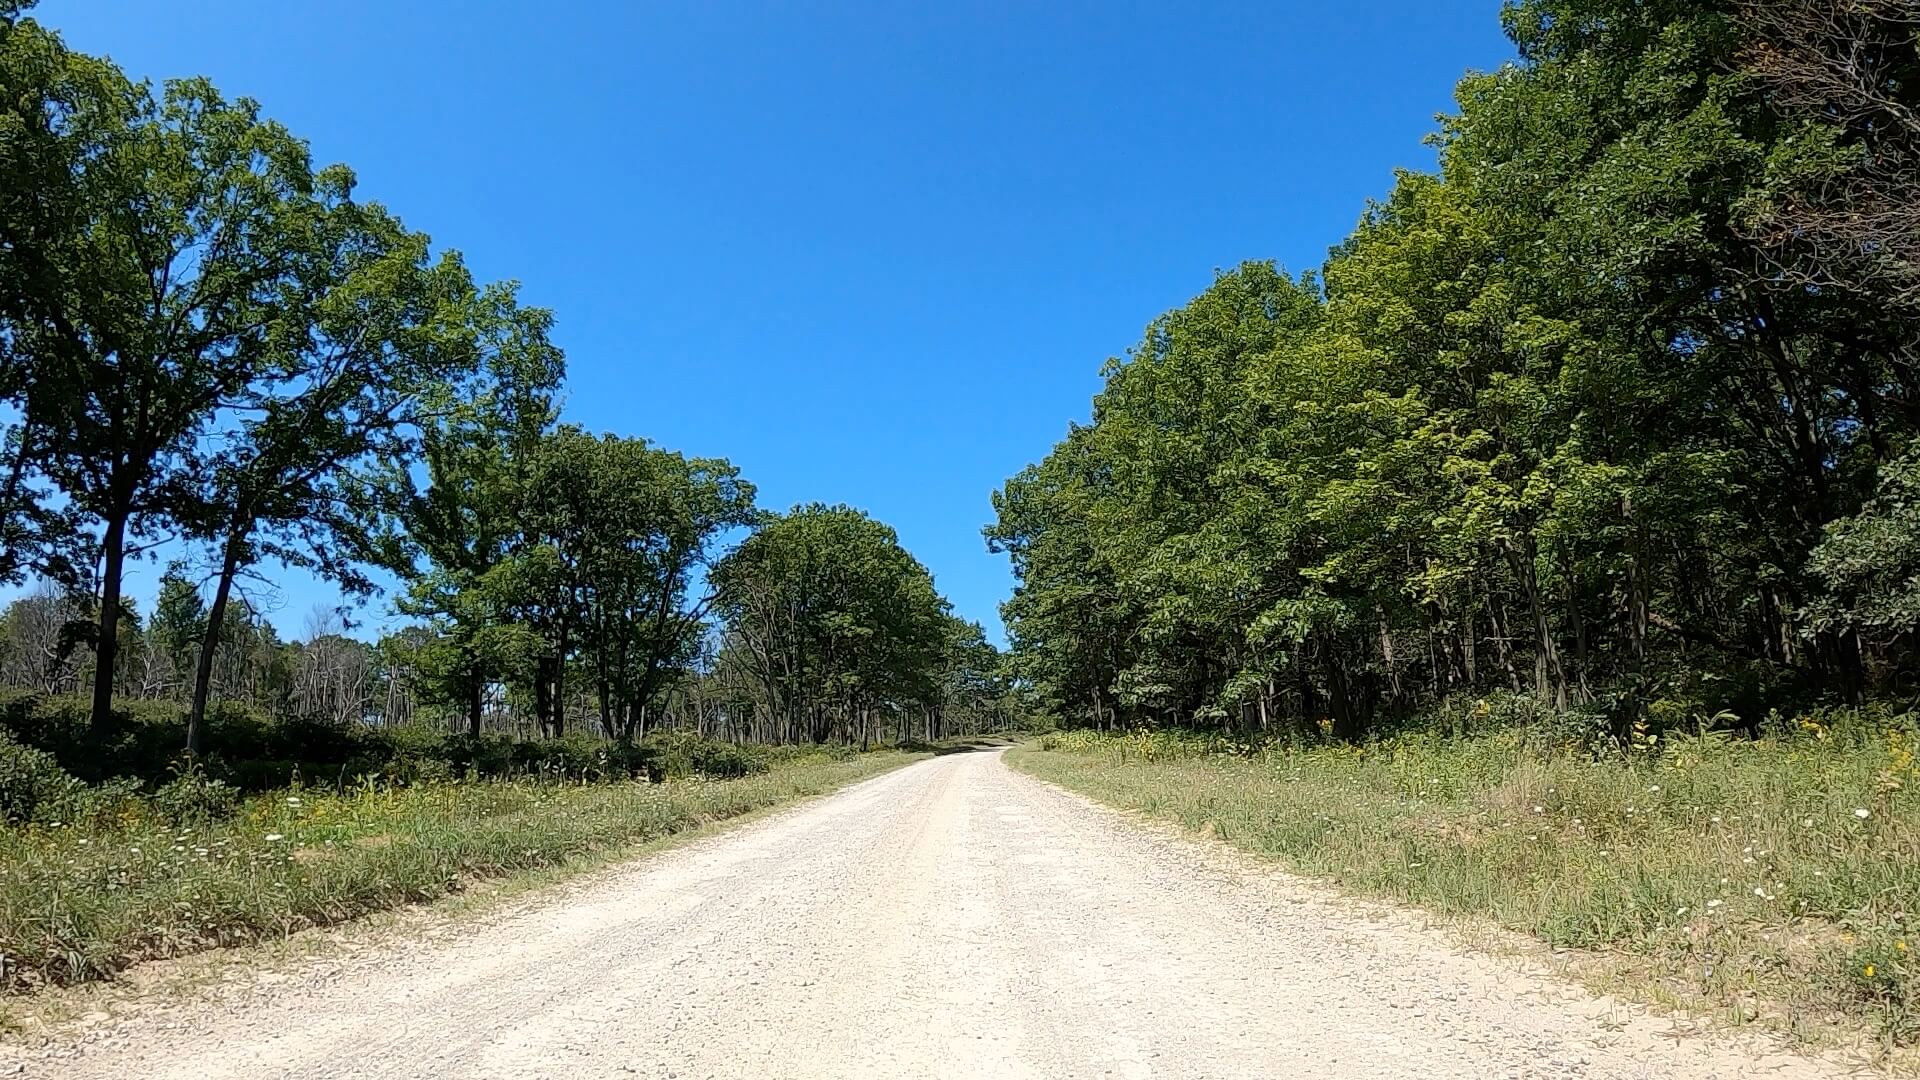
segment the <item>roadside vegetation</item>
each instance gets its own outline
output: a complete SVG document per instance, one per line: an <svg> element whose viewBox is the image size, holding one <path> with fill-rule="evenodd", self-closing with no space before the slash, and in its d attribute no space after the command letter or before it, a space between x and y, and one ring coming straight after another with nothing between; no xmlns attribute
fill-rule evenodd
<svg viewBox="0 0 1920 1080"><path fill-rule="evenodd" d="M1584 972L1615 989L1817 1039L1835 1026L1870 1030L1887 1049L1920 1040L1920 776L1915 766L1920 716L1838 711L1809 714L1752 739L1711 733L1676 737L1659 753L1599 757L1518 725L1474 735L1410 734L1359 744L1250 745L1207 733L1051 734L1009 756L1016 767L1114 805L1161 818L1358 892L1497 923L1554 946L1606 954Z"/></svg>
<svg viewBox="0 0 1920 1080"><path fill-rule="evenodd" d="M1004 607L1011 671L1035 715L1063 730L1017 760L1039 775L1196 827L1362 890L1495 919L1554 943L1632 953L1656 972L1746 1015L1769 1006L1870 1020L1888 1043L1920 1042L1911 936L1920 866L1912 763L1920 637L1920 65L1912 0L1515 0L1500 8L1516 61L1463 79L1435 137L1437 170L1400 173L1315 273L1248 261L1149 325L1138 346L1108 363L1090 418L997 492L988 543L1010 556L1018 587Z"/></svg>
<svg viewBox="0 0 1920 1080"><path fill-rule="evenodd" d="M7 992L107 977L130 963L280 935L458 891L476 882L581 861L822 792L916 759L913 751L860 752L853 747L742 747L689 735L659 735L624 743L586 737L538 742L430 731L354 732L308 727L262 732L259 744L300 754L300 760L252 763L234 776L273 776L276 786L259 791L194 770L148 781L125 773L88 785L64 770L55 756L0 732L0 807L11 825L0 829L0 945Z"/></svg>
<svg viewBox="0 0 1920 1080"><path fill-rule="evenodd" d="M0 4L0 587L24 587L0 613L0 991L97 978L138 960L272 935L442 894L472 880L568 862L826 789L908 759L901 751L860 752L1006 728L1010 711L999 655L977 624L960 619L892 529L855 508L810 503L772 511L727 459L689 457L632 434L590 432L562 418L565 370L552 312L523 304L514 283L475 281L459 253L414 230L247 97L229 97L202 77L149 83L67 45L26 3ZM267 618L291 577L331 582L351 602L311 613L303 640L287 640ZM377 640L356 632L362 604L391 619ZM144 565L158 570L149 602L138 578Z"/></svg>

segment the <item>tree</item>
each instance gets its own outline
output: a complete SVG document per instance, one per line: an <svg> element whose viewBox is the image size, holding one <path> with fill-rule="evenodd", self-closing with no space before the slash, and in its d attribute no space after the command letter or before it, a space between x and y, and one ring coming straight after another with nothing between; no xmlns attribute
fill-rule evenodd
<svg viewBox="0 0 1920 1080"><path fill-rule="evenodd" d="M430 258L426 237L406 231L380 207L343 202L316 223L317 247L327 252L300 287L306 306L277 325L269 361L239 394L232 410L241 419L208 463L197 528L216 544L218 563L208 631L201 644L188 729L189 754L197 752L221 620L238 573L263 558L312 572L364 595L374 587L359 566L370 558L379 515L371 464L412 462L436 413L480 389L503 363L558 367L557 355L547 341L548 313L519 307L512 285L477 288L456 255Z"/></svg>
<svg viewBox="0 0 1920 1080"><path fill-rule="evenodd" d="M46 498L35 465L45 426L56 421L60 402L75 389L68 380L84 367L83 338L87 328L73 323L76 293L90 288L91 248L97 243L92 217L103 209L102 180L82 164L122 133L135 109L136 89L109 63L68 50L57 36L23 15L31 3L13 3L0 10L0 330L0 400L11 408L4 432L6 463L0 485L0 580L17 581L28 568L73 587L81 576L65 550L74 528L71 511Z"/></svg>
<svg viewBox="0 0 1920 1080"><path fill-rule="evenodd" d="M376 563L401 577L406 589L395 605L401 613L426 620L430 632L408 652L428 701L459 704L474 735L481 731L487 688L503 678L522 676L543 647L539 631L516 619L527 597L539 592L526 578L538 569L527 561L534 542L526 516L530 478L542 440L556 422L553 395L563 373L563 358L541 332L507 336L497 344L487 382L464 398L450 396L436 404L420 440L421 470L411 461L388 462L371 486L384 526L370 547Z"/></svg>
<svg viewBox="0 0 1920 1080"><path fill-rule="evenodd" d="M1920 297L1920 8L1920 0L1748 0L1735 10L1746 41L1739 65L1761 83L1797 130L1783 140L1768 163L1769 183L1751 205L1752 233L1784 273L1813 286L1858 291L1911 310Z"/></svg>
<svg viewBox="0 0 1920 1080"><path fill-rule="evenodd" d="M1110 366L1092 418L998 493L989 545L1010 555L1019 586L1003 609L1020 684L1065 722L1211 724L1356 738L1474 693L1530 693L1544 709L1579 711L1616 737L1647 717L1709 716L1890 687L1914 658L1900 591L1867 568L1900 565L1903 454L1920 432L1920 378L1905 287L1914 41L1907 0L1828 4L1606 0L1522 0L1502 13L1520 62L1465 79L1438 136L1439 174L1404 174L1323 266L1324 289L1244 266L1153 324L1139 348Z"/></svg>
<svg viewBox="0 0 1920 1080"><path fill-rule="evenodd" d="M767 515L755 532L715 566L711 577L719 593L716 606L737 656L757 684L772 739L823 742L837 734L846 741L870 737L880 713L930 707L937 690L947 633L947 607L926 569L901 547L894 530L849 507L810 504L783 515Z"/></svg>
<svg viewBox="0 0 1920 1080"><path fill-rule="evenodd" d="M549 643L551 662L540 675L536 695L542 726L560 733L559 705L564 699L563 675L572 645L581 647L600 703L602 729L609 738L629 738L643 731L647 711L696 654L711 594L694 601L695 577L708 567L715 542L724 532L753 523L753 489L727 461L687 458L634 439L590 436L577 428L564 427L541 442L529 485L528 527L555 573L548 575L549 603L534 605L552 613Z"/></svg>
<svg viewBox="0 0 1920 1080"><path fill-rule="evenodd" d="M105 85L84 108L55 189L69 208L58 228L24 229L12 242L14 263L32 270L31 300L20 304L8 327L22 376L19 460L32 462L78 514L98 527L99 607L92 721L99 727L110 716L124 564L137 544L201 519L207 511L193 481L206 465L199 441L227 410L246 408L246 388L269 372L288 342L306 329L307 290L340 251L324 243L327 222L347 201L350 178L344 169L313 170L305 147L246 100L228 102L202 79L169 83L157 98L144 86L113 85Z"/></svg>

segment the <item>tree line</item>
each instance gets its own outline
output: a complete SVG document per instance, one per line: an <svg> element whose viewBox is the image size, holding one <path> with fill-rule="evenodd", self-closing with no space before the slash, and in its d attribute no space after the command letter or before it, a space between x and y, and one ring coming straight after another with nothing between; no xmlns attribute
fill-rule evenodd
<svg viewBox="0 0 1920 1080"><path fill-rule="evenodd" d="M381 204L360 198L349 168L314 164L307 145L244 98L227 98L205 79L135 82L107 60L73 51L17 2L0 8L0 532L0 582L39 584L0 617L0 678L23 689L86 693L95 730L114 725L116 695L179 702L191 754L216 697L282 715L344 723L428 721L557 737L582 723L610 739L630 739L664 723L737 739L856 739L939 732L943 721L991 725L1004 707L995 654L977 627L959 620L891 530L853 509L812 505L768 513L733 465L563 423L557 403L565 368L549 311L521 303L515 284L477 282L457 252L438 248ZM364 599L396 579L395 607L411 622L375 643L324 624L306 642L282 643L248 600L249 585L283 572L310 575ZM125 594L129 564L182 550L144 620Z"/></svg>
<svg viewBox="0 0 1920 1080"><path fill-rule="evenodd" d="M1155 320L1126 358L1109 362L1091 419L997 492L989 545L1010 555L1019 586L1005 607L1014 669L1044 708L1072 724L1178 723L1356 737L1435 713L1468 724L1500 693L1612 739L1763 716L1803 702L1911 694L1920 606L1920 57L1915 0L1519 0L1500 15L1519 57L1496 71L1467 75L1437 133L1438 171L1403 173L1315 274L1291 275L1259 261L1220 274L1201 296Z"/></svg>

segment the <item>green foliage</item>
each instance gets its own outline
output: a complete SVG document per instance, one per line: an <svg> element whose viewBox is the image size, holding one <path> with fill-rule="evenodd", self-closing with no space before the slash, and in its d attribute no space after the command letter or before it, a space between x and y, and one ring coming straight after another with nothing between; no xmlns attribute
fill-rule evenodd
<svg viewBox="0 0 1920 1080"><path fill-rule="evenodd" d="M681 778L701 776L717 779L732 779L764 772L770 767L766 757L758 750L686 734L658 733L647 737L639 748L664 778Z"/></svg>
<svg viewBox="0 0 1920 1080"><path fill-rule="evenodd" d="M1920 629L1920 449L1912 449L1882 470L1876 495L1856 514L1829 524L1824 542L1813 552L1811 567L1831 592L1817 611L1818 619L1846 630L1857 629L1881 641L1897 640Z"/></svg>
<svg viewBox="0 0 1920 1080"><path fill-rule="evenodd" d="M1010 555L1019 586L1003 609L1014 651L1009 663L1038 707L1064 723L1108 728L1167 723L1356 740L1402 726L1450 700L1523 693L1594 743L1626 744L1729 711L1750 728L1772 709L1903 692L1915 663L1905 449L1920 432L1907 388L1920 384L1911 319L1879 296L1816 277L1793 234L1754 223L1816 190L1782 174L1784 157L1831 122L1847 127L1835 139L1906 144L1855 113L1808 107L1805 93L1765 93L1739 69L1781 55L1745 45L1759 34L1801 34L1767 5L1528 0L1504 12L1522 61L1460 83L1458 113L1443 120L1438 175L1402 173L1313 281L1250 262L1154 322L1127 358L1110 362L1092 417L996 495L989 545ZM1906 244L1889 217L1861 213L1858 245ZM1899 31L1882 8L1865 6L1847 19L1875 42ZM1887 114L1909 108L1920 81L1889 75L1898 102L1860 105ZM1888 41L1874 56L1905 72L1913 44Z"/></svg>
<svg viewBox="0 0 1920 1080"><path fill-rule="evenodd" d="M768 515L754 534L715 566L711 579L718 591L717 607L732 645L730 660L744 668L757 693L757 704L788 739L825 741L836 727L844 739L864 739L872 736L875 711L935 701L950 660L979 653L953 625L947 602L938 594L929 571L901 547L893 530L855 509L815 504L796 508L787 515Z"/></svg>
<svg viewBox="0 0 1920 1080"><path fill-rule="evenodd" d="M50 813L56 815L67 808L83 788L81 782L63 770L52 755L21 743L0 731L0 823L13 824L34 820Z"/></svg>
<svg viewBox="0 0 1920 1080"><path fill-rule="evenodd" d="M240 793L236 788L220 780L210 778L191 770L156 788L149 799L152 809L172 825L179 827L202 825L224 820L233 815L239 803Z"/></svg>

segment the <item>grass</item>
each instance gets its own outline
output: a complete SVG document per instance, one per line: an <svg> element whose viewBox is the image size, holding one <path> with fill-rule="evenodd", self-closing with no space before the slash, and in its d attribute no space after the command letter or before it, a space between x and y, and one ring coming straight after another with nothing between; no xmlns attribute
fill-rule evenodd
<svg viewBox="0 0 1920 1080"><path fill-rule="evenodd" d="M1914 717L1866 719L1803 718L1790 733L1755 741L1706 736L1676 740L1657 753L1605 760L1572 750L1544 750L1516 732L1470 737L1409 736L1368 745L1262 748L1167 734L1050 736L1009 756L1016 767L1114 805L1163 818L1353 890L1453 914L1487 918L1561 948L1602 951L1643 997L1715 1006L1740 1021L1760 1020L1795 1034L1868 1026L1888 1051L1920 1037L1920 804Z"/></svg>
<svg viewBox="0 0 1920 1080"><path fill-rule="evenodd" d="M104 978L134 962L270 938L460 891L475 882L564 868L707 824L818 794L918 759L923 755L886 751L855 756L783 755L769 772L731 780L682 779L659 783L568 784L538 781L365 785L356 790L288 789L248 799L232 818L177 828L136 800L128 800L114 819L0 829L0 940L9 991Z"/></svg>

